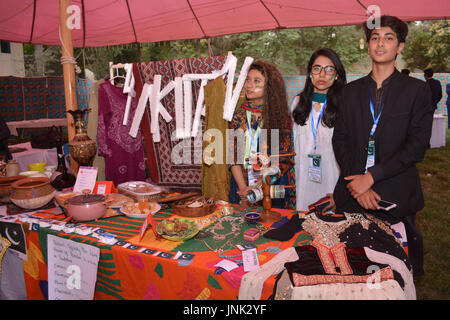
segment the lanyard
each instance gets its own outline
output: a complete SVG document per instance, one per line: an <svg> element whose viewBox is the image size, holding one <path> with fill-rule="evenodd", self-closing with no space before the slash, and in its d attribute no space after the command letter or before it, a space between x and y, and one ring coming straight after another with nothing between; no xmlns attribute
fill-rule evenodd
<svg viewBox="0 0 450 320"><path fill-rule="evenodd" d="M370 109L373 121L373 125L370 132L370 138L373 138L375 132L381 115L383 111L384 107L384 103L382 103L380 112L379 113L377 117L378 118L375 118L374 105L373 105L371 92L369 86L369 95Z"/></svg>
<svg viewBox="0 0 450 320"><path fill-rule="evenodd" d="M375 132L381 115L384 107L384 103L383 103L380 111L376 119L375 118L374 111L374 107L371 99L369 99L370 103L370 108L373 120L373 125L370 133L370 137L373 137Z"/></svg>
<svg viewBox="0 0 450 320"><path fill-rule="evenodd" d="M251 153L257 151L257 148L258 140L260 136L261 132L262 122L261 123L261 127L260 124L253 135L253 131L251 127L251 111L246 110L247 120L247 130L246 135L249 135L246 139L245 154L245 158L250 158ZM244 168L248 167L247 166L247 162L244 163Z"/></svg>
<svg viewBox="0 0 450 320"><path fill-rule="evenodd" d="M314 126L314 113L312 109L311 112L311 124L312 132L314 140L314 153L315 153L317 146L317 134L320 121L327 102L325 98L325 101L322 106L319 114L318 119L316 126ZM313 106L312 108L314 108Z"/></svg>

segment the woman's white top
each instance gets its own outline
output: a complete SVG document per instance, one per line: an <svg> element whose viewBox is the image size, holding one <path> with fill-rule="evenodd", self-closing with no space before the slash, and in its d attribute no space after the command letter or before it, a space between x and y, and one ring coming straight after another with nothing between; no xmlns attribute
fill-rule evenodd
<svg viewBox="0 0 450 320"><path fill-rule="evenodd" d="M301 126L293 122L294 148L296 154L295 159L296 193L296 210L308 211L308 206L323 197L328 193L332 193L337 182L339 175L338 165L335 158L332 145L333 128L329 128L320 123L317 132L317 143L316 154L320 154L322 159L322 183L313 182L308 179L308 169L309 165L308 154L314 153L314 141L311 124L311 117L308 117L305 125ZM296 96L291 105L291 112L294 110L299 100L299 96ZM316 126L319 113L313 107L311 112L314 112L314 121Z"/></svg>

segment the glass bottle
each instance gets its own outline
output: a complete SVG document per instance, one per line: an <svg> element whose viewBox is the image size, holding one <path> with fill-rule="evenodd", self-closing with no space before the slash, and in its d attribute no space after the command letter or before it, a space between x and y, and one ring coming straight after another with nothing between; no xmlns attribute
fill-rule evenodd
<svg viewBox="0 0 450 320"><path fill-rule="evenodd" d="M56 189L60 191L63 189L72 187L75 185L76 177L72 174L68 172L65 161L62 146L62 140L60 136L57 136L55 140L56 142L57 156L58 164L56 169L51 178L51 185Z"/></svg>

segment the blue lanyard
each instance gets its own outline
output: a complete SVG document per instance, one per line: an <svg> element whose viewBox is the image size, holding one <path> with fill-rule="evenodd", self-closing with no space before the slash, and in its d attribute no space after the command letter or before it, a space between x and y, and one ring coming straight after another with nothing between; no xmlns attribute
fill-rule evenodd
<svg viewBox="0 0 450 320"><path fill-rule="evenodd" d="M318 127L324 110L326 106L327 101L325 98L325 101L321 109L316 126L314 126L314 112L312 108L311 112L311 124L312 132L314 140L314 153L315 153L317 146L317 137ZM315 107L311 107L313 108Z"/></svg>
<svg viewBox="0 0 450 320"><path fill-rule="evenodd" d="M375 132L381 115L384 107L384 103L383 102L379 115L378 113L378 117L375 119L374 111L374 107L371 99L369 99L370 103L370 108L373 120L373 125L370 133L370 137L373 137Z"/></svg>

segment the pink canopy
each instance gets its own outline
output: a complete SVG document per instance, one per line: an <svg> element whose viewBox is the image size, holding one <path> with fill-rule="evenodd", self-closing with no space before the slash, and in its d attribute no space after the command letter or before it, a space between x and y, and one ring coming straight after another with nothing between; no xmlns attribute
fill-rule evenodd
<svg viewBox="0 0 450 320"><path fill-rule="evenodd" d="M445 0L265 0L73 0L71 4L79 7L80 27L72 29L73 47L91 47L124 44L137 42L141 43L174 40L210 37L229 34L263 30L333 25L345 25L360 24L367 19L366 8L370 5L378 5L382 14L394 15L406 21L419 20L444 19L448 17L450 12L450 1ZM0 0L0 39L6 41L52 45L60 45L59 32L59 0ZM76 6L72 16L77 16Z"/></svg>

